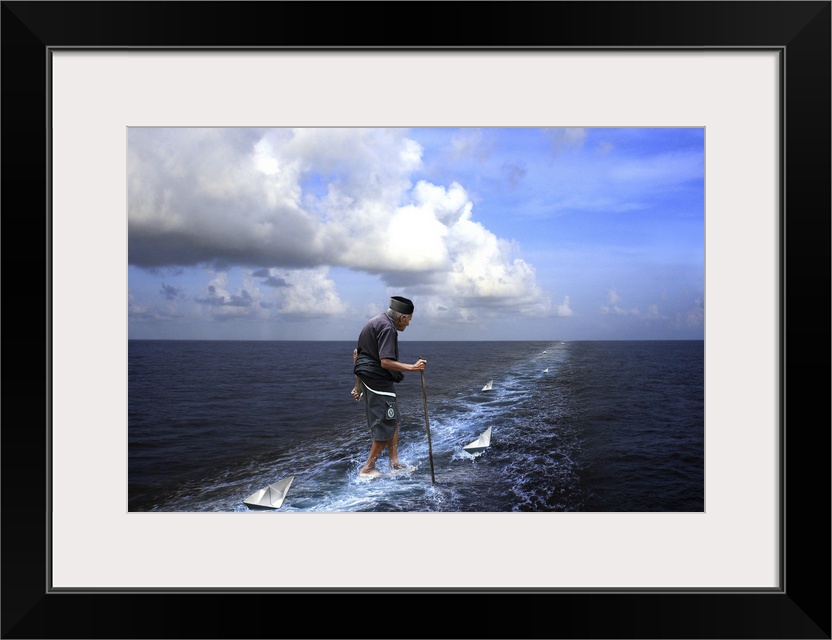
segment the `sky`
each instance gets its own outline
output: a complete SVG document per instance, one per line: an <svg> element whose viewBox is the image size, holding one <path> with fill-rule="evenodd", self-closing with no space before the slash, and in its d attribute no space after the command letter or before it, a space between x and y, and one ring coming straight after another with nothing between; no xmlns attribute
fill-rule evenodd
<svg viewBox="0 0 832 640"><path fill-rule="evenodd" d="M261 340L355 340L365 320L385 310L391 295L412 299L415 314L403 340L704 340L704 128L315 128L129 128L128 133L128 334L130 339Z"/></svg>

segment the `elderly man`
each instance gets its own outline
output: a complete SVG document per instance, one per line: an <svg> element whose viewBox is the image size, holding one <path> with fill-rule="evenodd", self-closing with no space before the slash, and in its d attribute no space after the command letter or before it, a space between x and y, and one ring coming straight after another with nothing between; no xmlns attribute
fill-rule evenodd
<svg viewBox="0 0 832 640"><path fill-rule="evenodd" d="M390 300L388 310L370 319L361 330L353 355L356 380L351 396L357 401L364 397L367 420L373 439L367 460L359 473L359 477L372 478L381 475L375 464L382 452L387 449L391 471L408 468L398 461L398 426L400 415L396 400L395 384L403 379L403 372L424 370L427 362L421 358L414 364L399 363L398 348L398 332L404 331L411 321L414 309L413 301L400 296L392 296Z"/></svg>

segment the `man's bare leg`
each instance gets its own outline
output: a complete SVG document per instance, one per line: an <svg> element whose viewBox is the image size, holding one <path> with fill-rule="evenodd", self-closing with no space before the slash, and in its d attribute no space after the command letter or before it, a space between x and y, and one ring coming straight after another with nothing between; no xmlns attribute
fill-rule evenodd
<svg viewBox="0 0 832 640"><path fill-rule="evenodd" d="M405 467L399 463L398 454L398 422L397 424L393 436L389 442L388 447L389 466L391 470L396 470Z"/></svg>
<svg viewBox="0 0 832 640"><path fill-rule="evenodd" d="M359 472L359 476L364 477L376 477L382 474L375 467L376 461L390 441L374 441L372 443L368 458L364 466Z"/></svg>

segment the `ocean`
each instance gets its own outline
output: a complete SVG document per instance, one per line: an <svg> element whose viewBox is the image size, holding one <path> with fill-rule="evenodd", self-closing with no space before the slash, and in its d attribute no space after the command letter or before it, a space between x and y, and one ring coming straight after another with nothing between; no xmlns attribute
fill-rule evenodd
<svg viewBox="0 0 832 640"><path fill-rule="evenodd" d="M411 363L421 356L429 362L423 377L409 372L397 387L400 411L399 458L414 468L413 472L369 480L357 477L371 445L363 403L352 400L352 341L128 341L128 510L132 512L252 512L243 501L251 494L290 475L295 477L279 509L252 511L266 515L299 512L704 512L704 341L558 341L452 342L399 340L400 360ZM491 426L491 445L473 456L462 448ZM387 472L386 451L376 465ZM493 389L482 390L493 379Z"/></svg>

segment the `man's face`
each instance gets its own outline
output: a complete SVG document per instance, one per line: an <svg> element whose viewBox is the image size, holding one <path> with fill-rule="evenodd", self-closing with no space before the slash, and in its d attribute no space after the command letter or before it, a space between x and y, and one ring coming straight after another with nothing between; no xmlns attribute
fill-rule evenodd
<svg viewBox="0 0 832 640"><path fill-rule="evenodd" d="M408 314L406 315L402 315L399 319L397 323L397 331L404 331L409 324L412 318L412 314Z"/></svg>

